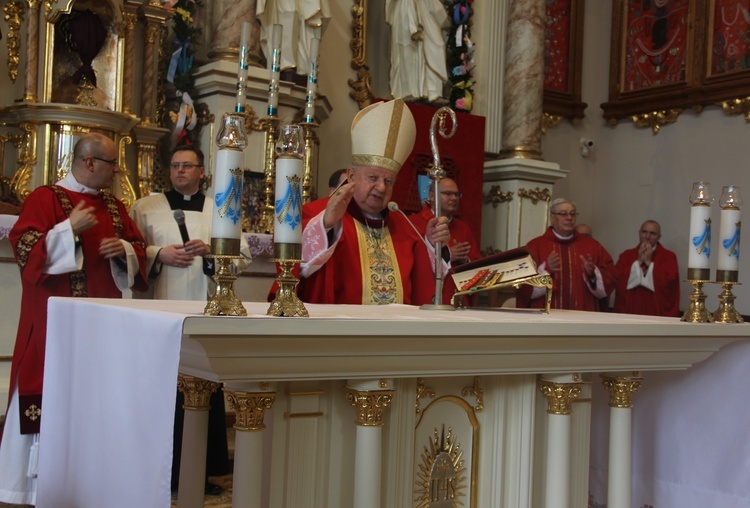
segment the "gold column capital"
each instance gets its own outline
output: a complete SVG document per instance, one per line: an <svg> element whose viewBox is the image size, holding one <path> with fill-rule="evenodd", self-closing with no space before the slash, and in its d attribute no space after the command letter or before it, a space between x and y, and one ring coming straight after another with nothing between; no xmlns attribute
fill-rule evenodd
<svg viewBox="0 0 750 508"><path fill-rule="evenodd" d="M632 395L640 389L643 378L639 377L638 372L634 372L632 377L621 377L613 375L601 374L602 383L608 391L610 396L609 401L609 406L615 408L632 408Z"/></svg>
<svg viewBox="0 0 750 508"><path fill-rule="evenodd" d="M560 383L542 379L540 382L540 389L542 393L548 400L547 414L570 415L572 412L572 403L578 397L581 392L582 383Z"/></svg>
<svg viewBox="0 0 750 508"><path fill-rule="evenodd" d="M221 386L220 384L199 378L180 374L178 377L177 389L183 393L185 397L185 402L183 406L184 410L207 411L210 409L210 400L211 394L217 390Z"/></svg>
<svg viewBox="0 0 750 508"><path fill-rule="evenodd" d="M239 392L225 389L229 406L236 412L236 422L232 428L242 431L257 431L265 429L264 418L266 410L270 410L275 402L276 392L257 392L253 393L243 392Z"/></svg>
<svg viewBox="0 0 750 508"><path fill-rule="evenodd" d="M350 388L346 388L346 399L355 408L356 416L355 423L360 426L384 426L383 418L386 408L390 407L393 398L394 390L382 390L362 391Z"/></svg>

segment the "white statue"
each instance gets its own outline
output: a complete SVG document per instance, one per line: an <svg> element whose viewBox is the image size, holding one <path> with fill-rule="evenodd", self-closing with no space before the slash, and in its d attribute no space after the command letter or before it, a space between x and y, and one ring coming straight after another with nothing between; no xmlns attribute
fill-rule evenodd
<svg viewBox="0 0 750 508"><path fill-rule="evenodd" d="M320 39L331 17L328 0L258 0L256 14L261 24L261 44L266 58L270 59L273 50L271 44L274 23L283 26L281 54L281 70L296 67L296 74L307 75L310 71L310 51L311 39L316 38Z"/></svg>
<svg viewBox="0 0 750 508"><path fill-rule="evenodd" d="M443 96L443 83L448 80L446 65L446 47L443 28L447 26L449 19L445 8L441 0L386 0L386 21L391 27L391 47L390 80L391 92L394 98L415 99L425 98L431 101Z"/></svg>

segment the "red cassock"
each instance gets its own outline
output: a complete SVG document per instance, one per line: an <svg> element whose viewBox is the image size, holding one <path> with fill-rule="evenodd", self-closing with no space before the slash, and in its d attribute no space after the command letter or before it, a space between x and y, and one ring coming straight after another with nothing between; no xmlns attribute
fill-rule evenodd
<svg viewBox="0 0 750 508"><path fill-rule="evenodd" d="M638 247L624 251L620 256L616 264L617 284L615 295L614 311L622 313L676 317L680 316L679 305L680 301L679 272L676 255L658 244L652 255L654 291L640 285L628 290L627 286L633 263L638 260Z"/></svg>
<svg viewBox="0 0 750 508"><path fill-rule="evenodd" d="M586 277L581 258L591 257L592 262L599 268L606 295L610 294L615 286L615 273L614 264L610 255L595 239L575 233L572 238L565 240L559 239L550 227L543 235L528 242L527 247L539 267L554 250L560 257L562 266L561 270L553 275L553 290L551 308L562 309L596 311L600 310L599 298L593 294L586 283ZM517 308L542 308L544 304L544 297L531 299L532 287L523 284L517 295Z"/></svg>
<svg viewBox="0 0 750 508"><path fill-rule="evenodd" d="M466 222L454 217L449 223L450 239L450 245L454 245L458 243L469 242L470 246L468 257L469 262L477 260L481 258L479 246L469 226ZM409 218L422 235L426 235L427 224L434 216L430 205L425 205L420 212L409 216ZM449 273L444 278L442 304L451 304L451 299L456 290L453 280Z"/></svg>
<svg viewBox="0 0 750 508"><path fill-rule="evenodd" d="M372 220L364 217L353 199L342 219L342 233L330 258L312 274L301 278L298 290L299 296L304 302L334 304L354 304L399 303L418 305L432 302L435 286L431 260L425 245L416 233L407 218L398 213L383 212L383 219ZM303 205L303 227L307 227L311 219L325 209L329 198L325 198ZM395 266L382 265L376 268L371 261L379 258L381 253L390 250L388 243L392 245L396 261ZM367 239L367 233L380 238L386 232L391 242L382 242L379 246Z"/></svg>
<svg viewBox="0 0 750 508"><path fill-rule="evenodd" d="M101 257L98 251L101 240L110 237L117 237L130 242L138 256L139 270L133 289L141 291L147 290L145 245L142 236L121 202L110 195L76 193L58 186L49 187L45 186L37 189L27 197L18 220L9 235L21 271L22 291L21 311L11 370L11 395L17 378L23 433L39 432L39 418L27 419L26 410L33 405L41 407L42 388L47 319L47 300L53 296L64 296L111 298L121 298L122 294L113 280L110 260ZM70 212L80 201L84 201L87 207L94 206L98 223L81 234L80 238L84 261L82 270L58 275L44 274L47 258L46 235L56 225L66 220Z"/></svg>

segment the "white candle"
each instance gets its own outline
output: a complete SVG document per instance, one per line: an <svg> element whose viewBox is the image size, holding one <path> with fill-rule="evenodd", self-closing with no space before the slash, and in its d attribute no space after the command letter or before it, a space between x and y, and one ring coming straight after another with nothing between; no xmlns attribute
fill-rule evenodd
<svg viewBox="0 0 750 508"><path fill-rule="evenodd" d="M740 231L741 213L738 208L727 208L721 210L720 215L719 245L717 266L719 271L738 271L739 265L740 237Z"/></svg>
<svg viewBox="0 0 750 508"><path fill-rule="evenodd" d="M241 150L233 149L218 149L216 157L213 186L215 190L212 223L212 238L240 239L242 223L242 213L243 159L243 154Z"/></svg>
<svg viewBox="0 0 750 508"><path fill-rule="evenodd" d="M316 38L311 39L310 54L310 72L308 76L306 102L304 118L304 122L309 123L314 122L314 111L317 92L318 67L319 47L320 40Z"/></svg>
<svg viewBox="0 0 750 508"><path fill-rule="evenodd" d="M689 239L688 269L710 269L711 230L710 207L708 204L696 204L691 207Z"/></svg>
<svg viewBox="0 0 750 508"><path fill-rule="evenodd" d="M300 158L292 156L279 156L276 161L275 200L274 221L274 243L279 244L283 243L292 244L302 244L302 185L303 163Z"/></svg>
<svg viewBox="0 0 750 508"><path fill-rule="evenodd" d="M250 37L251 25L249 21L243 22L239 50L239 56L236 101L235 112L242 113L245 111L246 96L246 86L248 63L248 53Z"/></svg>
<svg viewBox="0 0 750 508"><path fill-rule="evenodd" d="M269 94L268 109L267 114L274 117L278 115L278 101L280 70L280 55L281 51L282 25L274 24L272 34L272 56L270 62L270 75Z"/></svg>

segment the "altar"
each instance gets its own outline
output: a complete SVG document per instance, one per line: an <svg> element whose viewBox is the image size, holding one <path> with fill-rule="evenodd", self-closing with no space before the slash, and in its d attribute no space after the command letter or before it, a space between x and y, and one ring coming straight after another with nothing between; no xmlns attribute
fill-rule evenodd
<svg viewBox="0 0 750 508"><path fill-rule="evenodd" d="M750 337L750 327L686 323L666 318L558 311L546 315L528 311L428 311L397 305L387 307L308 305L310 319L266 317L267 303L245 303L249 317L204 317L202 302L77 299L50 299L45 390L39 469L39 506L169 506L169 471L175 382L179 370L186 390L206 382L223 382L237 414L233 506L357 508L458 506L515 508L587 506L591 383L605 384L611 396L609 462L609 507L629 506L631 397L642 385L641 372L688 369L726 345ZM199 497L187 487L179 492L179 507L202 506L202 472L199 461L186 468L183 449L183 469L197 480ZM190 412L191 427L193 451L199 454L203 412Z"/></svg>

